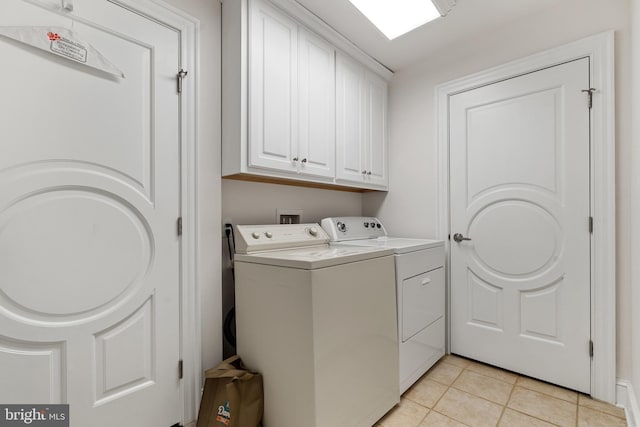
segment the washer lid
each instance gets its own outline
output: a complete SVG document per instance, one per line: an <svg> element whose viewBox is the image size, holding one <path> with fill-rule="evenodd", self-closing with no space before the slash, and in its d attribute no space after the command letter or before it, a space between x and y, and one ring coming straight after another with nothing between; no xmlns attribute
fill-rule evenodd
<svg viewBox="0 0 640 427"><path fill-rule="evenodd" d="M396 254L400 254L436 247L442 247L445 242L438 240L404 238L397 238L384 236L372 239L353 240L343 243L345 244L355 246L363 246L381 248L392 249ZM333 246L344 245L340 242L332 242Z"/></svg>
<svg viewBox="0 0 640 427"><path fill-rule="evenodd" d="M236 254L234 261L302 269L309 270L328 267L386 256L394 254L393 249L386 248L344 245L336 246L323 245L319 246L299 248L295 249L277 250L248 254Z"/></svg>

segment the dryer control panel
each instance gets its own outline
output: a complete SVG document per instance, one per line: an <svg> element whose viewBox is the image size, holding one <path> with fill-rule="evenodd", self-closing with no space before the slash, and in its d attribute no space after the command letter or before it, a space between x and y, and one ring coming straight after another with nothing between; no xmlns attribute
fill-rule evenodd
<svg viewBox="0 0 640 427"><path fill-rule="evenodd" d="M356 240L383 237L387 235L385 228L377 218L373 217L362 217L353 216L349 217L334 217L322 219L321 224L322 228L326 231L329 236L331 241L337 241Z"/></svg>

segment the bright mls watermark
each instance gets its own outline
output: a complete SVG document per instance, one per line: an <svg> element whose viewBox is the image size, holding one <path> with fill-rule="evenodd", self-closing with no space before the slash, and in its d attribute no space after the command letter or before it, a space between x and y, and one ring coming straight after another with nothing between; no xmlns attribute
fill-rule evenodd
<svg viewBox="0 0 640 427"><path fill-rule="evenodd" d="M69 427L69 404L36 405L32 404L16 404L4 405L0 404L0 427L32 426L37 427Z"/></svg>

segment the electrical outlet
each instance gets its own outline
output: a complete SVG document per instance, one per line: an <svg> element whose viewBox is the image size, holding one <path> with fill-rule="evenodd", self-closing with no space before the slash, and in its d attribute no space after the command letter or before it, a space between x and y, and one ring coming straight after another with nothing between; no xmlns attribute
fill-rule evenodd
<svg viewBox="0 0 640 427"><path fill-rule="evenodd" d="M276 214L276 224L300 224L302 221L302 215L303 211L299 209L277 209Z"/></svg>

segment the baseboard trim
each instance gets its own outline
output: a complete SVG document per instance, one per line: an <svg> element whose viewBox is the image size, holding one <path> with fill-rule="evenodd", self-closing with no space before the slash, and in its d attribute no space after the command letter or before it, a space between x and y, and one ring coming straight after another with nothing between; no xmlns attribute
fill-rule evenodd
<svg viewBox="0 0 640 427"><path fill-rule="evenodd" d="M616 405L624 408L628 427L640 427L640 409L638 400L631 383L629 381L618 379L616 387Z"/></svg>

